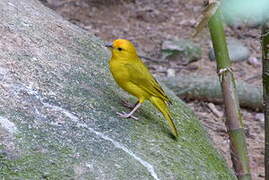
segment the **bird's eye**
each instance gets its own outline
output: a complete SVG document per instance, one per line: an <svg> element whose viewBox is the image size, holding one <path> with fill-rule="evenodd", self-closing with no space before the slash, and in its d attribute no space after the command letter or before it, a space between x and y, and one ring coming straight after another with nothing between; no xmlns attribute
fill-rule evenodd
<svg viewBox="0 0 269 180"><path fill-rule="evenodd" d="M116 48L120 51L124 50L121 48L120 48Z"/></svg>

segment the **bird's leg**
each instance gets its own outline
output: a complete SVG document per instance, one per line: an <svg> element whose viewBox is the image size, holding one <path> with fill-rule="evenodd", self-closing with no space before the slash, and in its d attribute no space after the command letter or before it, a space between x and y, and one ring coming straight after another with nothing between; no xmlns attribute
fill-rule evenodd
<svg viewBox="0 0 269 180"><path fill-rule="evenodd" d="M125 100L121 100L122 105L130 109L133 109L139 102L138 100L134 105Z"/></svg>
<svg viewBox="0 0 269 180"><path fill-rule="evenodd" d="M121 117L126 118L130 118L130 117L137 120L138 118L132 115L141 105L141 103L137 103L136 105L130 113L124 113L126 112L121 113L117 112L117 114Z"/></svg>

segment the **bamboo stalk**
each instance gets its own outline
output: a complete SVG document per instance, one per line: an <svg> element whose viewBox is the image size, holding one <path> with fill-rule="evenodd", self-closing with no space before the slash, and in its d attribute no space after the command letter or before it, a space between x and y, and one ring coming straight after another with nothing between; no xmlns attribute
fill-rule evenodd
<svg viewBox="0 0 269 180"><path fill-rule="evenodd" d="M237 95L236 90L235 80L232 71L230 67L231 64L228 53L224 30L222 22L220 9L218 9L214 15L210 19L208 23L212 41L214 50L216 56L217 68L218 73L220 82L222 87L222 92L224 100L226 119L225 124L229 135L230 141L231 158L233 163L233 167L237 176L238 180L250 180L251 178L247 148L246 140L243 127L243 120L242 116L240 112L239 104Z"/></svg>
<svg viewBox="0 0 269 180"><path fill-rule="evenodd" d="M262 30L262 56L263 70L262 75L263 73L263 90L264 94L263 95L264 101L264 105L265 127L265 157L264 161L265 171L265 179L268 180L269 178L269 21L268 23L263 25Z"/></svg>

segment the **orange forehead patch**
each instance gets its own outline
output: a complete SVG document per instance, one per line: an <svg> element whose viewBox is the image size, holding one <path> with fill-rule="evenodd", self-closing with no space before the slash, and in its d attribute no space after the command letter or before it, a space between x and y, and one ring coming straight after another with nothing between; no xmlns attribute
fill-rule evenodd
<svg viewBox="0 0 269 180"><path fill-rule="evenodd" d="M124 41L120 39L114 41L114 46L118 47L123 45L124 43Z"/></svg>
<svg viewBox="0 0 269 180"><path fill-rule="evenodd" d="M136 54L136 50L134 46L129 40L123 39L118 39L114 41L113 42L113 48L119 48L119 47L123 49L128 50L128 52L132 52L132 53Z"/></svg>

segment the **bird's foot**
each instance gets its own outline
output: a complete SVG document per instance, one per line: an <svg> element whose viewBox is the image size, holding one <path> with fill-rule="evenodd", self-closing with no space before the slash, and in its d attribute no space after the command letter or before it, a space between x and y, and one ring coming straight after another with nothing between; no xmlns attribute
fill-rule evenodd
<svg viewBox="0 0 269 180"><path fill-rule="evenodd" d="M138 118L129 113L123 112L122 113L118 112L116 114L123 118L132 118L136 120L138 120Z"/></svg>

